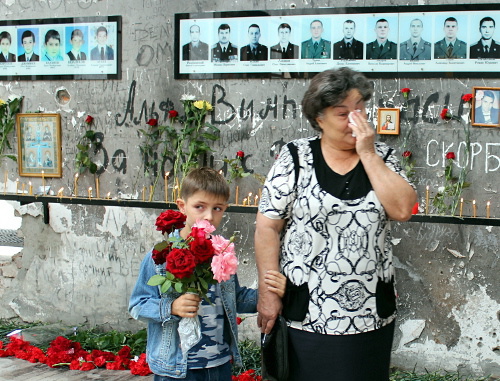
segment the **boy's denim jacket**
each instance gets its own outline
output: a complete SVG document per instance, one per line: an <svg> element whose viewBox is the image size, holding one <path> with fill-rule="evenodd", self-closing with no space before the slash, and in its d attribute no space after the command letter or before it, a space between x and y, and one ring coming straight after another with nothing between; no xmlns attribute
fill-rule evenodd
<svg viewBox="0 0 500 381"><path fill-rule="evenodd" d="M187 369L187 358L183 358L177 330L180 317L171 314L171 304L180 295L174 291L160 294L159 287L146 285L151 276L157 274L165 275L165 265L156 265L152 258L151 250L142 261L138 278L131 295L128 310L133 318L148 321L147 335L147 361L151 370L154 374L176 378L185 378ZM216 284L216 287L220 287L221 297L225 312L224 338L229 345L233 356L233 360L236 365L241 365L241 357L237 345L238 331L237 333L236 313L256 313L257 295L257 290L240 286L236 274L228 281Z"/></svg>

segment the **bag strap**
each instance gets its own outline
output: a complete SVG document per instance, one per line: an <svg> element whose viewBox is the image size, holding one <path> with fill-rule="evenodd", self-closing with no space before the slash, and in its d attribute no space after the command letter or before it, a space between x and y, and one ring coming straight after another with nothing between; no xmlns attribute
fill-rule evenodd
<svg viewBox="0 0 500 381"><path fill-rule="evenodd" d="M294 163L295 177L295 187L297 186L299 175L300 167L298 153L297 146L292 142L288 142L287 146L292 157Z"/></svg>

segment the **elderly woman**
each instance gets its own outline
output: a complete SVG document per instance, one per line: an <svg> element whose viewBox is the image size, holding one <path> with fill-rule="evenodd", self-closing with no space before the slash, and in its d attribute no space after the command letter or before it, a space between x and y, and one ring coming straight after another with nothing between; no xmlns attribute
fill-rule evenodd
<svg viewBox="0 0 500 381"><path fill-rule="evenodd" d="M296 140L285 146L268 174L259 207L255 237L256 260L259 273L258 323L262 331L269 334L280 311L289 321L290 380L385 381L389 379L390 353L394 334L395 304L394 276L389 220L407 221L417 197L391 148L384 144L374 142L374 128L366 121L365 104L372 96L372 86L363 75L347 68L322 72L313 78L302 102L302 109L310 124L319 133L313 137ZM264 281L267 270L279 270L288 277L287 292L283 301L267 289Z"/></svg>

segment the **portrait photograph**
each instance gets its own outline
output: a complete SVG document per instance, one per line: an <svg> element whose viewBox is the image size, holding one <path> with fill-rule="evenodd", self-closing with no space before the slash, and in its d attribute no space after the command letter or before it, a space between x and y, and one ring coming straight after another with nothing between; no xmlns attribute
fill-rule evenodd
<svg viewBox="0 0 500 381"><path fill-rule="evenodd" d="M40 41L39 28L33 27L34 28L22 28L18 29L17 34L18 32L17 44L18 62L36 62L40 60Z"/></svg>
<svg viewBox="0 0 500 381"><path fill-rule="evenodd" d="M62 177L61 150L60 114L47 114L35 113L33 114L17 114L18 159L19 171L19 176L41 177L43 172L44 177Z"/></svg>
<svg viewBox="0 0 500 381"><path fill-rule="evenodd" d="M399 135L400 131L400 110L397 108L379 108L378 110L377 129L377 133L380 134L395 135Z"/></svg>
<svg viewBox="0 0 500 381"><path fill-rule="evenodd" d="M471 117L471 124L475 126L496 127L500 127L499 116L499 111L500 107L499 103L500 95L500 88L474 87L473 90L473 97Z"/></svg>

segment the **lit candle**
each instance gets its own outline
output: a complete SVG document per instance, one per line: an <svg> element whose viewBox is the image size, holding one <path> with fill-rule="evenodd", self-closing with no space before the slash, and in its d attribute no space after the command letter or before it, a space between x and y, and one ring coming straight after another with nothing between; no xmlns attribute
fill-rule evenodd
<svg viewBox="0 0 500 381"><path fill-rule="evenodd" d="M254 205L257 206L258 204L258 199L259 199L258 195L255 195L254 201Z"/></svg>
<svg viewBox="0 0 500 381"><path fill-rule="evenodd" d="M166 172L164 178L165 195L165 202L168 203L168 177L170 172Z"/></svg>
<svg viewBox="0 0 500 381"><path fill-rule="evenodd" d="M33 195L32 188L32 184L30 180L29 185L29 194L30 196Z"/></svg>
<svg viewBox="0 0 500 381"><path fill-rule="evenodd" d="M106 198L107 199L109 200L110 198L110 192L108 192Z"/></svg>
<svg viewBox="0 0 500 381"><path fill-rule="evenodd" d="M239 186L236 186L235 195L235 205L238 205L239 191Z"/></svg>
<svg viewBox="0 0 500 381"><path fill-rule="evenodd" d="M179 188L177 184L174 188L173 193L173 202L174 200L174 203L179 196Z"/></svg>
<svg viewBox="0 0 500 381"><path fill-rule="evenodd" d="M88 196L90 200L92 197L92 187L89 187L88 190Z"/></svg>
<svg viewBox="0 0 500 381"><path fill-rule="evenodd" d="M463 209L463 201L464 201L462 197L460 200L460 209L459 216L462 217Z"/></svg>
<svg viewBox="0 0 500 381"><path fill-rule="evenodd" d="M45 183L44 172L43 170L41 171L42 177L42 194L45 195Z"/></svg>
<svg viewBox="0 0 500 381"><path fill-rule="evenodd" d="M145 196L146 188L147 187L143 186L142 195L142 199L143 203L145 200Z"/></svg>
<svg viewBox="0 0 500 381"><path fill-rule="evenodd" d="M6 194L7 186L8 176L8 172L6 169L5 174L4 190L4 195Z"/></svg>
<svg viewBox="0 0 500 381"><path fill-rule="evenodd" d="M242 205L245 206L246 206L247 198L244 198L242 201Z"/></svg>
<svg viewBox="0 0 500 381"><path fill-rule="evenodd" d="M58 192L57 195L60 199L61 198L63 197L63 193L64 187L61 187Z"/></svg>
<svg viewBox="0 0 500 381"><path fill-rule="evenodd" d="M79 174L77 173L75 174L74 185L74 194L76 198L78 195L78 182Z"/></svg>
<svg viewBox="0 0 500 381"><path fill-rule="evenodd" d="M17 195L18 191L19 180L17 177L16 180L16 190L15 192Z"/></svg>
<svg viewBox="0 0 500 381"><path fill-rule="evenodd" d="M248 201L247 205L250 206L251 204L251 199L252 195L251 191L248 195Z"/></svg>
<svg viewBox="0 0 500 381"><path fill-rule="evenodd" d="M490 218L490 201L487 201L486 206L486 218Z"/></svg>
<svg viewBox="0 0 500 381"><path fill-rule="evenodd" d="M473 200L473 216L475 219L476 215L476 200Z"/></svg>
<svg viewBox="0 0 500 381"><path fill-rule="evenodd" d="M425 213L428 214L429 212L429 187L427 184L426 189L426 200Z"/></svg>
<svg viewBox="0 0 500 381"><path fill-rule="evenodd" d="M95 180L96 190L96 198L100 198L99 182L99 178L97 176Z"/></svg>
<svg viewBox="0 0 500 381"><path fill-rule="evenodd" d="M25 192L25 183L22 183L22 194L26 193Z"/></svg>

